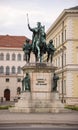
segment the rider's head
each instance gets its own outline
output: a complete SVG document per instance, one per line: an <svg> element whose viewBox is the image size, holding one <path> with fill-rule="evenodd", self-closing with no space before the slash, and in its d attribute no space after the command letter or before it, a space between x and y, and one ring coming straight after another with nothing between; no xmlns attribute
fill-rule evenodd
<svg viewBox="0 0 78 130"><path fill-rule="evenodd" d="M41 22L37 22L37 27L40 27L41 26Z"/></svg>
<svg viewBox="0 0 78 130"><path fill-rule="evenodd" d="M52 38L49 42L49 43L53 43L53 42Z"/></svg>

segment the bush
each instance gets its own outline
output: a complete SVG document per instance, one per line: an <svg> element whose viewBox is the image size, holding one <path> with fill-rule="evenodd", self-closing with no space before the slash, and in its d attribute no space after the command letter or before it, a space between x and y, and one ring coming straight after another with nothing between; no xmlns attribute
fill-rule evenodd
<svg viewBox="0 0 78 130"><path fill-rule="evenodd" d="M10 108L8 107L13 107L11 106L0 106L0 110L5 110Z"/></svg>
<svg viewBox="0 0 78 130"><path fill-rule="evenodd" d="M78 111L78 106L72 105L66 105L65 108Z"/></svg>

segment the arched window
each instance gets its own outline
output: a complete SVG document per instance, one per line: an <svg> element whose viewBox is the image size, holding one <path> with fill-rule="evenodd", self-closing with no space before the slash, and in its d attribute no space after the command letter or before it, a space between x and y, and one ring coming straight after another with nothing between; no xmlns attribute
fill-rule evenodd
<svg viewBox="0 0 78 130"><path fill-rule="evenodd" d="M10 60L10 54L8 52L6 55L6 60Z"/></svg>
<svg viewBox="0 0 78 130"><path fill-rule="evenodd" d="M0 60L4 60L4 54L2 52L0 55Z"/></svg>
<svg viewBox="0 0 78 130"><path fill-rule="evenodd" d="M4 72L4 67L2 66L0 66L0 74L3 74Z"/></svg>
<svg viewBox="0 0 78 130"><path fill-rule="evenodd" d="M10 73L10 69L8 65L6 68L6 75L9 75Z"/></svg>
<svg viewBox="0 0 78 130"><path fill-rule="evenodd" d="M17 94L19 95L21 92L21 88L19 86L17 89Z"/></svg>
<svg viewBox="0 0 78 130"><path fill-rule="evenodd" d="M21 74L21 68L22 67L18 66L17 71L18 74Z"/></svg>
<svg viewBox="0 0 78 130"><path fill-rule="evenodd" d="M12 70L12 74L15 74L15 67L13 65Z"/></svg>
<svg viewBox="0 0 78 130"><path fill-rule="evenodd" d="M12 54L12 60L15 61L16 57L16 55L14 54Z"/></svg>
<svg viewBox="0 0 78 130"><path fill-rule="evenodd" d="M19 62L20 60L21 62L21 54L18 54L17 58Z"/></svg>

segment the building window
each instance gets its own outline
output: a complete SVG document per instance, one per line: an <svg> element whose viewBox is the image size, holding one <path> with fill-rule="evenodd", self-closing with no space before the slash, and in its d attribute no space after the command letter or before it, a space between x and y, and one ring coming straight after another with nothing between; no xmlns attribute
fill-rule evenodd
<svg viewBox="0 0 78 130"><path fill-rule="evenodd" d="M12 54L12 60L15 61L16 57L16 55L14 54Z"/></svg>
<svg viewBox="0 0 78 130"><path fill-rule="evenodd" d="M56 49L58 45L57 44L57 37L56 40Z"/></svg>
<svg viewBox="0 0 78 130"><path fill-rule="evenodd" d="M13 65L12 70L12 74L15 74L15 67Z"/></svg>
<svg viewBox="0 0 78 130"><path fill-rule="evenodd" d="M4 54L2 52L0 55L0 60L4 60Z"/></svg>
<svg viewBox="0 0 78 130"><path fill-rule="evenodd" d="M56 49L56 40L54 38L54 45Z"/></svg>
<svg viewBox="0 0 78 130"><path fill-rule="evenodd" d="M60 81L58 81L57 87L57 91L60 92Z"/></svg>
<svg viewBox="0 0 78 130"><path fill-rule="evenodd" d="M60 67L62 67L62 53L60 56Z"/></svg>
<svg viewBox="0 0 78 130"><path fill-rule="evenodd" d="M60 57L58 57L58 67L60 67Z"/></svg>
<svg viewBox="0 0 78 130"><path fill-rule="evenodd" d="M21 82L21 78L17 78L17 82Z"/></svg>
<svg viewBox="0 0 78 130"><path fill-rule="evenodd" d="M66 53L64 53L63 56L63 64L65 67L66 63Z"/></svg>
<svg viewBox="0 0 78 130"><path fill-rule="evenodd" d="M53 40L53 43L55 47L55 40Z"/></svg>
<svg viewBox="0 0 78 130"><path fill-rule="evenodd" d="M63 83L63 94L66 94L66 80L64 80Z"/></svg>
<svg viewBox="0 0 78 130"><path fill-rule="evenodd" d="M59 93L62 94L62 82L63 81L59 80Z"/></svg>
<svg viewBox="0 0 78 130"><path fill-rule="evenodd" d="M21 88L19 86L17 89L17 94L19 95L21 92Z"/></svg>
<svg viewBox="0 0 78 130"><path fill-rule="evenodd" d="M59 46L60 44L60 34L59 36Z"/></svg>
<svg viewBox="0 0 78 130"><path fill-rule="evenodd" d="M18 54L17 58L19 62L20 60L21 62L21 54Z"/></svg>
<svg viewBox="0 0 78 130"><path fill-rule="evenodd" d="M66 39L66 29L65 31L65 41Z"/></svg>
<svg viewBox="0 0 78 130"><path fill-rule="evenodd" d="M9 78L6 78L6 82L9 82Z"/></svg>
<svg viewBox="0 0 78 130"><path fill-rule="evenodd" d="M64 40L63 35L63 31L62 33L62 45Z"/></svg>
<svg viewBox="0 0 78 130"><path fill-rule="evenodd" d="M0 66L0 74L3 74L4 72L4 67L2 66Z"/></svg>
<svg viewBox="0 0 78 130"><path fill-rule="evenodd" d="M10 69L8 65L6 68L6 75L9 75L10 73Z"/></svg>
<svg viewBox="0 0 78 130"><path fill-rule="evenodd" d="M6 55L6 60L10 60L10 54L8 52Z"/></svg>
<svg viewBox="0 0 78 130"><path fill-rule="evenodd" d="M22 67L18 66L17 71L18 74L21 74L21 68Z"/></svg>

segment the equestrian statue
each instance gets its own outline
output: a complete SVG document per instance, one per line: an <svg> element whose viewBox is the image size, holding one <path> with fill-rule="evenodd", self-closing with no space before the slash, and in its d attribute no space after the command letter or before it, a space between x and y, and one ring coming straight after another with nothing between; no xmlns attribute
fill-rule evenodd
<svg viewBox="0 0 78 130"><path fill-rule="evenodd" d="M29 62L31 50L35 55L36 62L38 62L42 63L42 57L47 51L47 63L49 61L50 57L51 54L51 58L50 62L52 62L52 60L55 49L52 43L54 42L51 40L50 40L49 44L46 44L46 39L45 26L43 26L42 27L41 22L37 22L37 26L33 28L30 27L28 15L27 13L27 18L28 26L29 30L33 32L32 39L32 43L30 47L28 47L28 52L30 53L25 53L26 57L28 54L28 58L27 62ZM23 47L24 52L25 52L25 48L27 47ZM26 42L28 42L27 40Z"/></svg>

